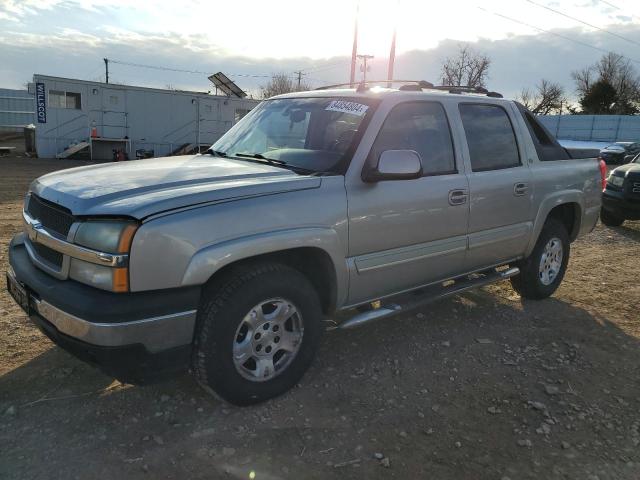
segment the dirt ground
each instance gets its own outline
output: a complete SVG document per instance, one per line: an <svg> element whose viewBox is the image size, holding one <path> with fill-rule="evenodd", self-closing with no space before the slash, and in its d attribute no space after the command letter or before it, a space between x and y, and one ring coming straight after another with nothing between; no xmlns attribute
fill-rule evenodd
<svg viewBox="0 0 640 480"><path fill-rule="evenodd" d="M189 375L156 386L138 387L118 383L52 345L27 319L3 289L0 293L0 479L89 479L120 478L214 479L341 478L534 479L640 479L640 222L628 222L616 229L598 225L594 232L573 244L567 277L554 297L540 302L521 301L506 282L433 304L423 309L354 330L327 332L317 359L297 389L273 401L251 408L234 408L204 394ZM6 244L19 229L22 198L30 180L46 172L79 164L71 161L51 161L0 157L0 271L7 268Z"/></svg>

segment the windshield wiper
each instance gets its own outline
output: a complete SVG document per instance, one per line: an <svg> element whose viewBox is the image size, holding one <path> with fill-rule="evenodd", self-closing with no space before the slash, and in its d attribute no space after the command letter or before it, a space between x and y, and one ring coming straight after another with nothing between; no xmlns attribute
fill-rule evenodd
<svg viewBox="0 0 640 480"><path fill-rule="evenodd" d="M221 151L214 150L212 149L208 149L207 152L208 153L212 155L224 158L228 156L227 155L225 152Z"/></svg>
<svg viewBox="0 0 640 480"><path fill-rule="evenodd" d="M260 153L235 153L234 156L239 157L248 158L252 158L265 161L265 162L276 165L288 165L285 161L273 159L266 157Z"/></svg>
<svg viewBox="0 0 640 480"><path fill-rule="evenodd" d="M236 153L232 156L243 158L259 160L272 165L281 167L297 172L307 174L313 174L317 171L310 169L290 164L282 160L269 158L260 153Z"/></svg>

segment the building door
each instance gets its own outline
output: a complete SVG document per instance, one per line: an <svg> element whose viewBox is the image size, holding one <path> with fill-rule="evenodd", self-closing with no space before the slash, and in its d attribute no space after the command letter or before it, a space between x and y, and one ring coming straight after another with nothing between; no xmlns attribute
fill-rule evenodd
<svg viewBox="0 0 640 480"><path fill-rule="evenodd" d="M98 128L99 135L106 138L122 139L127 135L126 95L124 89L116 89L102 88L102 121Z"/></svg>
<svg viewBox="0 0 640 480"><path fill-rule="evenodd" d="M200 105L199 111L200 115L200 123L195 127L200 129L200 145L212 145L221 135L219 118L220 114L219 109L219 101L215 98L210 98L202 97L199 99Z"/></svg>

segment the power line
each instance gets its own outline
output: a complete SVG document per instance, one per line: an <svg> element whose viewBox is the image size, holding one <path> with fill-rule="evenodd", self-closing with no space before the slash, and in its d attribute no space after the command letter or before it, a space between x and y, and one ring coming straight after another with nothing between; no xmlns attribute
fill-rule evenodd
<svg viewBox="0 0 640 480"><path fill-rule="evenodd" d="M121 61L112 59L108 59L108 62L123 65L150 69L176 72L193 74L210 75L213 73L209 72L194 70L182 69L160 66ZM261 74L226 74L227 76L232 77L266 78L271 78L273 75Z"/></svg>
<svg viewBox="0 0 640 480"><path fill-rule="evenodd" d="M308 73L314 73L334 68L338 66L342 66L350 63L350 60L342 60L344 61L336 62L320 66L312 67L301 69L302 70L307 72Z"/></svg>
<svg viewBox="0 0 640 480"><path fill-rule="evenodd" d="M555 32L547 30L541 28L530 24L496 12L491 11L479 6L477 6L478 9L485 12L504 19L532 28L541 32L549 34L563 39L607 54L612 52L609 50L603 49L585 42L571 38ZM620 56L627 58L631 61L640 65L640 61L623 55Z"/></svg>
<svg viewBox="0 0 640 480"><path fill-rule="evenodd" d="M534 0L524 0L527 2L539 7L550 11L556 14L580 23L609 34L610 35L634 44L640 46L640 42L630 39L626 37L589 23L567 14L560 11L533 1Z"/></svg>
<svg viewBox="0 0 640 480"><path fill-rule="evenodd" d="M621 10L621 8L614 4L604 0L597 0L601 3L603 3L609 6L618 10Z"/></svg>
<svg viewBox="0 0 640 480"><path fill-rule="evenodd" d="M627 16L629 16L633 18L640 18L636 15L632 13L627 12L620 7L610 2L603 0L595 0L617 10L627 14Z"/></svg>

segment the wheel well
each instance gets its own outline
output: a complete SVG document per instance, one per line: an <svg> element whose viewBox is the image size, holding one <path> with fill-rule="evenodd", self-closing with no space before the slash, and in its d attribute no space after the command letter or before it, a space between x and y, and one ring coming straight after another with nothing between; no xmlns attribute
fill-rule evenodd
<svg viewBox="0 0 640 480"><path fill-rule="evenodd" d="M206 284L213 284L231 271L240 268L250 268L252 264L264 262L275 262L283 264L297 270L307 277L314 287L318 294L321 302L323 312L328 315L335 310L337 298L337 282L334 264L330 257L324 250L313 247L301 247L268 253L240 260L227 265L213 274Z"/></svg>
<svg viewBox="0 0 640 480"><path fill-rule="evenodd" d="M549 213L547 218L553 218L561 222L566 227L570 240L573 241L577 238L579 232L580 212L580 206L576 203L566 203L554 207Z"/></svg>

